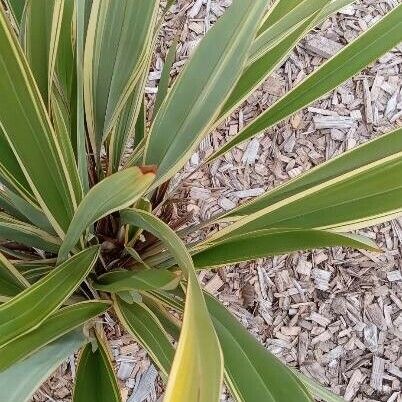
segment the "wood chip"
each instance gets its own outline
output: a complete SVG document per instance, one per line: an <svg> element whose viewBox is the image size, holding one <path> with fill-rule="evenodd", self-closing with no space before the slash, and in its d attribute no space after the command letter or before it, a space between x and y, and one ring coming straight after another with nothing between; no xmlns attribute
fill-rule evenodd
<svg viewBox="0 0 402 402"><path fill-rule="evenodd" d="M317 35L313 37L310 36L307 40L304 46L306 50L320 56L324 58L330 58L341 50L343 46L340 44L332 40L322 36Z"/></svg>
<svg viewBox="0 0 402 402"><path fill-rule="evenodd" d="M370 380L370 384L373 389L377 391L381 391L382 389L382 385L384 373L384 369L385 363L383 359L379 357L375 356L373 358L373 366Z"/></svg>

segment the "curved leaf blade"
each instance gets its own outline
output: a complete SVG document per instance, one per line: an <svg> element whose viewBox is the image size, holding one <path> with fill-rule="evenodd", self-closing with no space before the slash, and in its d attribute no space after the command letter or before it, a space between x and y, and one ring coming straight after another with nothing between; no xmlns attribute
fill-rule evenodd
<svg viewBox="0 0 402 402"><path fill-rule="evenodd" d="M267 78L283 61L288 56L291 51L308 32L327 18L333 13L352 2L354 0L335 0L326 6L321 10L298 22L287 32L281 37L277 39L277 44L273 46L262 56L247 66L244 70L238 82L232 91L221 112L214 126L218 125L227 117L260 85L264 82ZM282 13L287 13L288 7L295 6L291 1L280 1L269 15L269 19L265 22L275 21L283 16Z"/></svg>
<svg viewBox="0 0 402 402"><path fill-rule="evenodd" d="M46 216L40 208L35 204L30 201L28 201L9 190L5 188L4 192L13 205L19 212L23 216L23 220L29 221L35 226L42 229L50 234L54 234L54 231L48 220Z"/></svg>
<svg viewBox="0 0 402 402"><path fill-rule="evenodd" d="M26 246L35 247L45 251L48 251L57 253L60 246L60 239L28 223L17 220L3 213L0 213L0 238L5 239L26 245Z"/></svg>
<svg viewBox="0 0 402 402"><path fill-rule="evenodd" d="M176 288L181 278L177 274L167 270L161 269L151 269L153 268L136 271L118 270L101 275L93 285L94 288L98 290L114 293L133 290L148 290L159 289L170 290Z"/></svg>
<svg viewBox="0 0 402 402"><path fill-rule="evenodd" d="M225 366L226 382L235 398L240 401L257 401L278 402L287 401L312 402L313 400L304 386L294 373L263 347L216 299L205 293L205 299L221 344L225 360Z"/></svg>
<svg viewBox="0 0 402 402"><path fill-rule="evenodd" d="M280 42L282 38L296 27L303 20L313 15L318 11L324 8L332 0L304 0L297 2L292 8L290 7L280 16L279 12L275 12L276 7L272 9L273 17L268 16L261 27L260 35L254 40L249 52L248 64L251 64L260 58ZM283 3L291 3L293 2L286 1ZM281 12L285 11L281 8Z"/></svg>
<svg viewBox="0 0 402 402"><path fill-rule="evenodd" d="M93 150L99 158L100 146L115 124L120 113L141 75L143 66L147 58L147 54L153 35L160 0L139 0L134 2L129 0L123 0L118 2L94 2L89 20L84 55L84 89L85 107L89 133Z"/></svg>
<svg viewBox="0 0 402 402"><path fill-rule="evenodd" d="M64 4L64 0L27 0L24 11L24 17L22 21L20 33L22 45L29 65L41 94L45 105L49 105L50 94L52 86L61 25Z"/></svg>
<svg viewBox="0 0 402 402"><path fill-rule="evenodd" d="M166 376L170 372L175 352L166 332L156 316L145 304L134 302L130 304L115 296L114 301L114 308L121 322L129 333L147 350L151 358L157 365Z"/></svg>
<svg viewBox="0 0 402 402"><path fill-rule="evenodd" d="M271 127L321 97L358 72L373 61L401 42L402 38L402 5L399 5L355 40L346 46L336 55L330 59L272 106L260 115L232 139L208 158L210 162L242 142L252 137L265 129Z"/></svg>
<svg viewBox="0 0 402 402"><path fill-rule="evenodd" d="M314 397L318 399L321 399L326 402L344 402L345 400L318 383L318 382L313 380L300 372L296 370L292 370L294 373L305 386Z"/></svg>
<svg viewBox="0 0 402 402"><path fill-rule="evenodd" d="M0 251L0 296L12 297L16 295L25 289L30 284L7 259Z"/></svg>
<svg viewBox="0 0 402 402"><path fill-rule="evenodd" d="M72 402L122 402L119 389L112 365L110 356L106 346L97 334L96 341L97 349L92 351L93 345L89 342L80 354Z"/></svg>
<svg viewBox="0 0 402 402"><path fill-rule="evenodd" d="M78 177L76 170L68 172L58 139L54 132L32 75L14 34L11 29L2 10L0 14L0 90L2 94L2 106L0 110L0 126L26 178L37 201L58 234L62 237L73 215L80 194L75 194L74 189L79 188L79 184L75 183Z"/></svg>
<svg viewBox="0 0 402 402"><path fill-rule="evenodd" d="M365 166L398 153L402 152L402 127L389 133L383 135L338 156L277 187L262 196L257 198L234 209L223 216L244 216L252 214L268 206L276 203L303 191L352 172Z"/></svg>
<svg viewBox="0 0 402 402"><path fill-rule="evenodd" d="M219 400L223 368L223 363L219 343L205 304L202 292L196 277L193 263L185 246L173 230L158 218L147 212L139 210L127 210L121 212L121 218L124 223L142 228L162 240L188 279L185 308L182 329L165 396L165 402L186 402L191 400L208 401ZM208 372L208 379L204 376ZM197 336L193 336L195 332Z"/></svg>
<svg viewBox="0 0 402 402"><path fill-rule="evenodd" d="M268 228L279 228L330 229L338 231L356 230L389 220L402 214L402 184L400 178L400 170L402 166L402 130L400 129L340 157L290 182L236 211L247 214L234 217L235 222L210 238L210 241L228 236Z"/></svg>
<svg viewBox="0 0 402 402"><path fill-rule="evenodd" d="M0 374L0 400L11 402L27 402L40 386L55 369L66 360L69 356L73 354L87 342L83 334L82 330L75 330L43 348L34 355L14 365Z"/></svg>
<svg viewBox="0 0 402 402"><path fill-rule="evenodd" d="M90 189L80 204L71 222L59 252L59 260L64 260L76 244L86 227L105 216L131 205L143 195L155 177L153 170L154 168L149 169L145 167L141 168L133 167L118 172L106 178Z"/></svg>
<svg viewBox="0 0 402 402"><path fill-rule="evenodd" d="M0 372L5 370L14 364L28 357L35 353L43 347L76 328L82 325L89 320L105 312L111 306L110 302L104 301L86 301L63 308L53 314L48 318L36 329L0 348L0 354L2 358L0 361Z"/></svg>
<svg viewBox="0 0 402 402"><path fill-rule="evenodd" d="M368 239L361 236L318 230L278 229L267 229L229 237L222 242L207 244L205 249L193 255L194 266L199 269L211 268L241 262L288 253L300 250L339 246L350 247L358 249L364 249L372 251L379 251L375 243Z"/></svg>
<svg viewBox="0 0 402 402"><path fill-rule="evenodd" d="M184 164L206 134L218 115L233 86L239 78L246 59L247 52L257 29L257 23L267 5L265 0L235 0L219 21L211 28L196 50L165 99L154 120L147 139L144 160L146 164L156 164L158 168L158 174L155 187L164 182L176 173Z"/></svg>
<svg viewBox="0 0 402 402"><path fill-rule="evenodd" d="M76 255L65 262L55 269L49 274L24 291L20 293L14 298L0 306L0 347L35 329L59 307L73 292L93 267L98 257L99 251L99 247L92 247Z"/></svg>
<svg viewBox="0 0 402 402"><path fill-rule="evenodd" d="M5 190L7 190L5 188L1 189L0 187L0 206L1 210L5 212L7 215L12 216L20 220L25 221L26 221L26 217L18 210L11 200L9 196Z"/></svg>

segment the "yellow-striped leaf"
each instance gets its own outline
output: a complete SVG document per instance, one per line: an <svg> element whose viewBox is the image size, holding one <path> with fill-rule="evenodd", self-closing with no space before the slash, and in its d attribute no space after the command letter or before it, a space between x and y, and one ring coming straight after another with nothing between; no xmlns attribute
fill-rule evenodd
<svg viewBox="0 0 402 402"><path fill-rule="evenodd" d="M62 154L59 142L53 130L34 80L14 34L11 29L2 10L0 15L0 89L2 96L2 106L0 110L0 125L8 142L14 153L37 201L58 234L62 236L67 228L73 215L79 195L73 192L75 188L80 187L72 182L78 177L76 172L68 171Z"/></svg>
<svg viewBox="0 0 402 402"><path fill-rule="evenodd" d="M274 15L271 19L268 14L261 28L260 33L254 41L249 51L248 64L251 64L260 58L280 42L283 37L297 27L299 23L313 15L318 11L324 8L332 0L302 0L297 2L291 1L280 1L277 7L282 5L280 3L290 3L295 7L285 10L280 7L282 16L273 6L272 12ZM287 8L287 4L283 5Z"/></svg>
<svg viewBox="0 0 402 402"><path fill-rule="evenodd" d="M336 178L343 176L372 163L391 156L402 151L402 128L390 132L361 145L338 156L277 187L261 196L232 210L223 216L233 217L249 215L277 202L283 201L287 198Z"/></svg>
<svg viewBox="0 0 402 402"><path fill-rule="evenodd" d="M124 301L117 296L114 300L114 308L121 322L129 333L147 350L151 358L160 369L167 376L170 372L175 352L166 332L156 316L144 303L140 303L134 302L130 304Z"/></svg>
<svg viewBox="0 0 402 402"><path fill-rule="evenodd" d="M100 336L96 333L96 350L93 350L94 345L90 343L84 348L79 357L78 367L76 375L74 391L72 401L75 402L120 402L122 401L118 384L114 372L109 351Z"/></svg>
<svg viewBox="0 0 402 402"><path fill-rule="evenodd" d="M361 228L388 220L402 213L402 183L400 179L400 170L402 166L402 128L388 134L349 152L279 187L250 203L233 211L231 217L239 217L234 224L222 230L216 237L223 237L268 228L330 228L343 231Z"/></svg>
<svg viewBox="0 0 402 402"><path fill-rule="evenodd" d="M248 65L244 70L238 82L232 91L229 98L226 102L214 126L218 125L238 107L283 61L300 40L304 36L315 26L319 24L326 19L330 15L354 0L337 0L324 7L321 11L314 13L306 18L299 21L288 31L283 35L275 39L276 44L266 51L264 55ZM284 0L279 2L269 15L269 19L265 22L275 23L279 19L283 17L281 13L285 13L292 2L287 0ZM281 12L275 12L280 9Z"/></svg>
<svg viewBox="0 0 402 402"><path fill-rule="evenodd" d="M175 232L159 219L148 212L137 210L123 210L120 217L124 223L140 227L162 240L176 261L187 277L188 282L186 293L186 302L181 333L169 379L165 396L165 402L212 401L218 401L220 396L223 368L223 361L218 340L206 307L202 292L198 283L192 260L185 246Z"/></svg>
<svg viewBox="0 0 402 402"><path fill-rule="evenodd" d="M20 32L21 42L29 65L41 94L44 103L48 106L52 86L62 18L63 12L64 0L27 0L24 11L24 17L22 21Z"/></svg>
<svg viewBox="0 0 402 402"><path fill-rule="evenodd" d="M24 199L6 188L4 191L4 193L18 212L16 216L14 215L17 218L22 215L24 221L28 221L39 228L44 230L50 234L54 234L54 231L48 220L46 216L40 208L35 204L29 200Z"/></svg>
<svg viewBox="0 0 402 402"><path fill-rule="evenodd" d="M78 241L85 228L105 216L131 205L142 196L152 182L155 176L153 169L145 167L141 168L133 167L118 172L106 178L91 189L86 195L79 206L69 227L62 245L59 252L59 259L63 261Z"/></svg>
<svg viewBox="0 0 402 402"><path fill-rule="evenodd" d="M148 58L147 54L153 35L160 0L122 0L118 2L112 1L93 1L87 34L84 57L84 83L86 115L89 133L93 150L99 155L101 145L115 124L135 85L142 75L142 67Z"/></svg>
<svg viewBox="0 0 402 402"><path fill-rule="evenodd" d="M298 371L294 369L292 369L293 372L315 398L320 399L326 402L343 402L346 400L341 397L335 394L328 389L323 386L316 381L310 378Z"/></svg>
<svg viewBox="0 0 402 402"><path fill-rule="evenodd" d="M5 214L0 212L0 238L26 245L26 246L35 247L45 251L57 252L61 244L61 242L59 238L50 234L47 232L25 222L20 221Z"/></svg>
<svg viewBox="0 0 402 402"><path fill-rule="evenodd" d="M218 115L233 86L239 78L250 46L258 26L258 22L268 3L264 0L235 0L223 16L209 31L194 53L167 96L154 120L147 139L144 160L146 164L156 164L158 168L158 176L154 187L164 182L176 173L187 161L209 129Z"/></svg>
<svg viewBox="0 0 402 402"><path fill-rule="evenodd" d="M46 346L30 357L14 365L0 374L0 400L10 402L28 402L32 396L39 387L56 369L60 365L70 356L74 354L77 350L87 342L83 334L82 330L75 330Z"/></svg>
<svg viewBox="0 0 402 402"><path fill-rule="evenodd" d="M205 247L199 246L203 249L193 255L194 264L197 269L211 268L266 257L289 253L294 251L328 247L342 246L373 251L379 251L375 243L368 239L361 236L319 230L277 229L267 229L247 233L242 235L230 236L225 240L216 243L208 244Z"/></svg>
<svg viewBox="0 0 402 402"><path fill-rule="evenodd" d="M78 172L85 195L89 189L87 150L87 139L85 123L84 92L84 46L86 38L86 33L92 2L92 0L75 0L76 19L75 23L76 31L76 102L71 102L71 112L74 116L73 108L75 107L75 126L73 122L71 132L73 140L72 140L77 160Z"/></svg>
<svg viewBox="0 0 402 402"><path fill-rule="evenodd" d="M16 339L33 330L51 315L73 292L79 285L92 268L98 257L99 247L92 247L76 255L55 269L49 274L11 300L0 306L0 347Z"/></svg>
<svg viewBox="0 0 402 402"><path fill-rule="evenodd" d="M263 347L216 299L209 295L205 294L208 309L211 315L223 350L225 361L225 376L226 382L235 399L239 401L255 401L278 402L287 401L310 402L314 400L303 384L294 373Z"/></svg>
<svg viewBox="0 0 402 402"><path fill-rule="evenodd" d="M235 146L277 123L318 99L355 74L402 41L402 4L392 10L388 14L359 37L344 48L309 76L272 106L259 116L231 140L209 157L210 161L230 150Z"/></svg>
<svg viewBox="0 0 402 402"><path fill-rule="evenodd" d="M85 301L61 309L53 314L48 318L37 328L23 336L9 343L0 349L1 360L0 361L0 372L5 370L17 362L30 356L46 345L90 320L103 313L111 306L110 302L104 301Z"/></svg>
<svg viewBox="0 0 402 402"><path fill-rule="evenodd" d="M57 83L67 105L70 104L71 97L75 95L74 81L76 56L74 44L76 32L76 19L78 15L73 14L79 10L75 10L75 0L63 0L63 7L59 38L58 42L57 55L55 65L55 71L57 78Z"/></svg>
<svg viewBox="0 0 402 402"><path fill-rule="evenodd" d="M161 289L170 290L176 288L180 280L180 276L173 272L162 269L154 269L143 269L138 271L116 270L112 272L106 273L98 277L96 281L93 285L94 288L100 290L114 293L132 290L144 290Z"/></svg>
<svg viewBox="0 0 402 402"><path fill-rule="evenodd" d="M12 216L20 220L25 221L26 221L26 217L21 213L13 203L10 198L8 194L6 193L5 188L3 189L0 188L0 207L2 211L3 211L10 216Z"/></svg>
<svg viewBox="0 0 402 402"><path fill-rule="evenodd" d="M7 259L0 251L0 296L12 297L16 295L25 289L30 284Z"/></svg>
<svg viewBox="0 0 402 402"><path fill-rule="evenodd" d="M20 23L22 18L26 0L4 0L7 5L13 16L13 18L18 27Z"/></svg>
<svg viewBox="0 0 402 402"><path fill-rule="evenodd" d="M0 176L1 182L5 185L10 189L19 194L26 199L34 200L30 187L9 144L0 126Z"/></svg>

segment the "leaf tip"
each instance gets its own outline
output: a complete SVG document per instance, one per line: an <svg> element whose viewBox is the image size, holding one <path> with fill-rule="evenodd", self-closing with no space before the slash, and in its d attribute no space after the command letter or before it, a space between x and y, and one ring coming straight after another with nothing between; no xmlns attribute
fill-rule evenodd
<svg viewBox="0 0 402 402"><path fill-rule="evenodd" d="M140 171L145 175L146 174L152 173L152 174L156 175L157 171L157 166L155 165L142 165L144 166L139 166Z"/></svg>

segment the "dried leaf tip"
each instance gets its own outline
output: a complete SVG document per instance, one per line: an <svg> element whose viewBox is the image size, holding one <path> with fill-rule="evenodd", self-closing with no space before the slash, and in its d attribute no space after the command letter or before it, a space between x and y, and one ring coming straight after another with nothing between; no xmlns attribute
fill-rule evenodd
<svg viewBox="0 0 402 402"><path fill-rule="evenodd" d="M157 170L157 166L155 165L142 165L144 166L139 166L139 168L143 174L147 174L149 173L156 174Z"/></svg>

